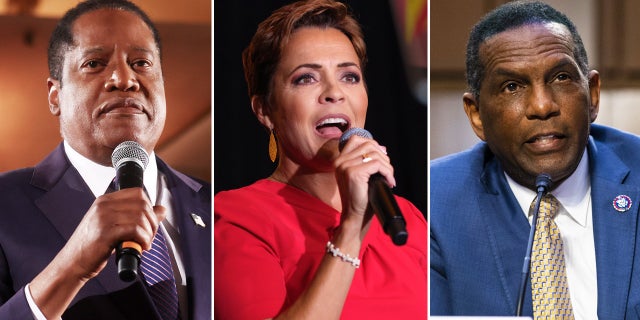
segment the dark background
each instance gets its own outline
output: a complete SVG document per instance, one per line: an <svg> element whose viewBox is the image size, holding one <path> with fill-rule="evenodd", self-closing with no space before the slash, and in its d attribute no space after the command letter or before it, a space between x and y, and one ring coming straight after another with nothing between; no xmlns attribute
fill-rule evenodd
<svg viewBox="0 0 640 320"><path fill-rule="evenodd" d="M419 103L410 92L392 14L392 9L387 1L353 0L346 2L362 26L367 47L368 61L365 71L369 100L366 128L380 144L386 146L394 168L397 185L393 192L410 200L427 216L427 107ZM214 1L214 83L213 180L214 192L242 187L271 174L276 167L268 158L268 135L252 113L241 62L241 52L247 46L259 23L270 15L272 11L290 2L281 0L262 1L234 0L234 1Z"/></svg>

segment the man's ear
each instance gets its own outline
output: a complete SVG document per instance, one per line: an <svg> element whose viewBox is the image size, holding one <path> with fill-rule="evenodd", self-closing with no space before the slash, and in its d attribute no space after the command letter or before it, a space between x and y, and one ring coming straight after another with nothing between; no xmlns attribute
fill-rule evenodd
<svg viewBox="0 0 640 320"><path fill-rule="evenodd" d="M251 97L251 105L253 112L256 116L260 123L267 128L272 129L275 127L271 118L270 111L265 100L263 96L255 95Z"/></svg>
<svg viewBox="0 0 640 320"><path fill-rule="evenodd" d="M479 104L477 100L472 93L466 92L463 97L464 110L470 122L471 126L477 137L486 142L484 133L483 126L479 111Z"/></svg>
<svg viewBox="0 0 640 320"><path fill-rule="evenodd" d="M595 121L598 115L599 109L600 89L601 83L599 74L596 70L591 70L588 75L588 79L591 105L589 107L590 121L593 122Z"/></svg>
<svg viewBox="0 0 640 320"><path fill-rule="evenodd" d="M60 82L61 81L50 78L47 79L48 93L48 100L50 112L55 116L60 116L59 98Z"/></svg>

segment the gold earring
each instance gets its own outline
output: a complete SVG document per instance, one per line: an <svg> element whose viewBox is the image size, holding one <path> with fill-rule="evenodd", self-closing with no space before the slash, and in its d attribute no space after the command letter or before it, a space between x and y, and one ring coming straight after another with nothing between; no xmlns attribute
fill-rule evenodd
<svg viewBox="0 0 640 320"><path fill-rule="evenodd" d="M277 156L278 150L273 128L270 132L269 143L269 156L271 161L274 162L275 162Z"/></svg>

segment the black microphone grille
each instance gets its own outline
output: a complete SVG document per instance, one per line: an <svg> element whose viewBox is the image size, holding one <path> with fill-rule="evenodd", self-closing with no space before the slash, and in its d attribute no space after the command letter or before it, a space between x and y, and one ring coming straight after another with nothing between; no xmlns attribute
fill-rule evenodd
<svg viewBox="0 0 640 320"><path fill-rule="evenodd" d="M355 127L347 130L342 134L339 140L339 150L341 151L348 140L351 136L355 135L369 139L373 139L373 137L370 132L365 129L361 128L357 128Z"/></svg>
<svg viewBox="0 0 640 320"><path fill-rule="evenodd" d="M134 141L124 141L117 146L112 153L112 163L114 168L117 168L121 165L126 162L131 161L138 163L144 170L149 162L149 157L147 153L142 146L138 143Z"/></svg>
<svg viewBox="0 0 640 320"><path fill-rule="evenodd" d="M550 174L542 173L537 176L536 181L536 188L539 192L548 190L552 182Z"/></svg>

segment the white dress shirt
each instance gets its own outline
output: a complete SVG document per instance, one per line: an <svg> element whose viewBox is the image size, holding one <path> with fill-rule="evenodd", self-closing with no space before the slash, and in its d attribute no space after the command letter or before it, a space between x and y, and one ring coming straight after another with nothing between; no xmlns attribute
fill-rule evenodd
<svg viewBox="0 0 640 320"><path fill-rule="evenodd" d="M559 228L563 242L567 277L575 320L597 319L597 277L591 201L591 189L589 173L588 155L586 149L578 166L574 173L553 190L549 192L556 197L561 205L560 211L554 220ZM536 196L535 192L517 183L505 174L510 187L523 211L531 223L533 218L528 214L530 206Z"/></svg>
<svg viewBox="0 0 640 320"><path fill-rule="evenodd" d="M181 245L178 224L171 205L172 197L167 187L166 178L163 174L158 172L157 163L153 152L149 157L149 162L144 172L143 182L152 204L165 206L166 210L166 218L160 226L167 236L165 238L166 242L172 261L173 271L177 286L182 319L187 319L187 307L186 278L181 256ZM104 194L112 181L116 174L115 168L103 166L88 159L77 152L64 140L64 150L70 162L76 169L96 198ZM34 302L27 283L25 289L26 297L35 319L40 320L47 320Z"/></svg>

